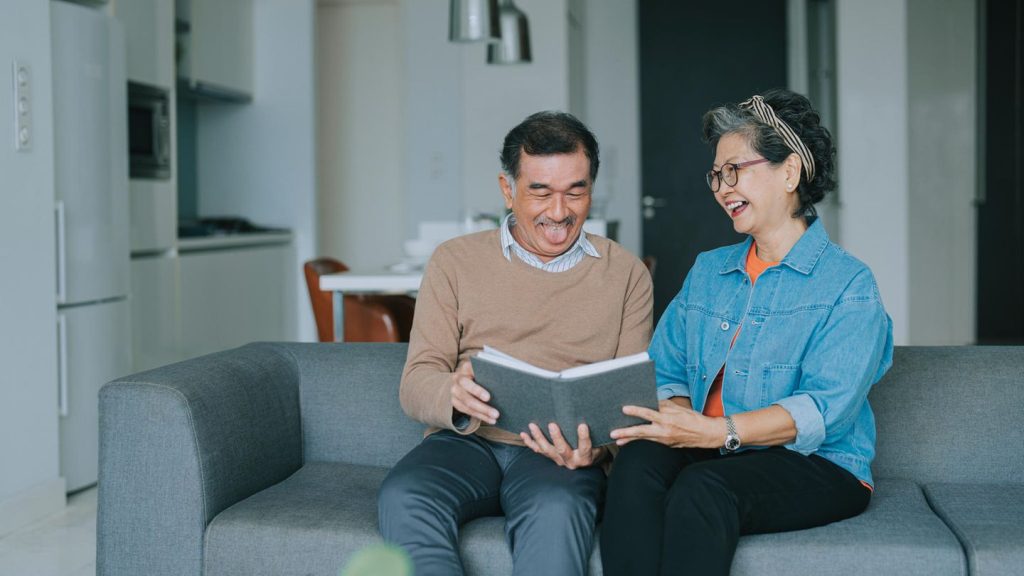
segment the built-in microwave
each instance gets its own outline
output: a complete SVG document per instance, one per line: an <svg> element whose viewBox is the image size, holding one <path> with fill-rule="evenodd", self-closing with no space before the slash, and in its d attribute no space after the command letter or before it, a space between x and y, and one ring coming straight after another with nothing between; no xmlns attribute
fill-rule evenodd
<svg viewBox="0 0 1024 576"><path fill-rule="evenodd" d="M170 179L171 169L169 92L165 89L129 81L128 85L129 165L130 178L155 179Z"/></svg>

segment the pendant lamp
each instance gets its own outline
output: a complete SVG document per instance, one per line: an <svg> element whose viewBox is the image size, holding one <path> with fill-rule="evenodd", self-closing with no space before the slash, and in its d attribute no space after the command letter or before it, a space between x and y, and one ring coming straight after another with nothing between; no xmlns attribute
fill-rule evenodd
<svg viewBox="0 0 1024 576"><path fill-rule="evenodd" d="M497 42L500 38L500 32L498 14L498 0L450 0L450 17L449 40L453 42Z"/></svg>
<svg viewBox="0 0 1024 576"><path fill-rule="evenodd" d="M488 45L488 64L507 64L528 63L532 61L528 21L524 12L517 8L511 0L500 0L499 11L500 41Z"/></svg>

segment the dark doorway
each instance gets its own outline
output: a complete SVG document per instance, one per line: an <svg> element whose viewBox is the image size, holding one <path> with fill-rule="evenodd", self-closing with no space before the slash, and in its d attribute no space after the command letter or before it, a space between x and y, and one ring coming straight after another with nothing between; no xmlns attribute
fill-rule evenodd
<svg viewBox="0 0 1024 576"><path fill-rule="evenodd" d="M1024 0L989 0L980 2L983 50L981 98L984 112L982 120L984 151L979 160L983 192L978 202L977 341L981 344L1024 344L1024 214L1024 136L1022 110L1024 57Z"/></svg>
<svg viewBox="0 0 1024 576"><path fill-rule="evenodd" d="M641 161L643 188L643 255L655 258L654 301L656 320L679 289L698 253L741 240L707 188L703 177L713 161L713 152L701 140L701 118L704 112L716 105L744 100L754 93L775 87L787 86L786 0L756 0L727 2L704 0L639 0L638 5L640 55Z"/></svg>

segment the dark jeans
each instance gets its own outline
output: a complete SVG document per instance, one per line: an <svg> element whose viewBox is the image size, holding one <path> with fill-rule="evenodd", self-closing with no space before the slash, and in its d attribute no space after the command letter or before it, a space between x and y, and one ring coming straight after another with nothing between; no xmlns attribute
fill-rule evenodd
<svg viewBox="0 0 1024 576"><path fill-rule="evenodd" d="M506 538L511 549L514 576L536 575L583 576L587 572L598 510L606 482L604 472L598 467L570 471L524 447L491 442L474 435L462 436L450 431L440 431L431 435L409 453L391 470L380 488L378 505L380 531L385 540L401 547L410 555L417 576L456 576L464 573L458 542L459 526L475 518L504 514Z"/></svg>
<svg viewBox="0 0 1024 576"><path fill-rule="evenodd" d="M717 450L695 449L675 449L647 441L634 441L620 450L611 473L601 533L601 551L604 574L637 576L661 574L677 576L728 574L740 535L786 531L815 527L854 516L866 509L871 493L850 472L817 455L805 456L781 447L747 451L722 457Z"/></svg>

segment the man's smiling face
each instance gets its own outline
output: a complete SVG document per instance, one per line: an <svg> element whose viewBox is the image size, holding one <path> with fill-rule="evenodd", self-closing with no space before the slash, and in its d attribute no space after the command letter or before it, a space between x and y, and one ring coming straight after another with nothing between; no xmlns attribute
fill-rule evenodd
<svg viewBox="0 0 1024 576"><path fill-rule="evenodd" d="M519 161L519 177L513 182L505 173L499 177L506 207L515 215L516 224L512 229L513 238L525 249L547 262L567 251L577 240L590 209L592 185L590 178L590 162L580 147L575 152L567 154L533 155L522 152Z"/></svg>

